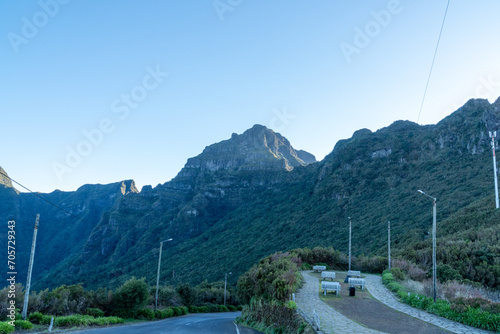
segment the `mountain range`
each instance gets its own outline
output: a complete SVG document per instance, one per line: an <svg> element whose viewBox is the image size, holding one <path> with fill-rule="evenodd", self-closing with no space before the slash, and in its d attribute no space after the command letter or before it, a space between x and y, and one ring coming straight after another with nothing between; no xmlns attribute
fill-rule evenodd
<svg viewBox="0 0 500 334"><path fill-rule="evenodd" d="M74 192L55 191L48 194L21 193L15 189L4 171L0 169L0 221L16 220L17 261L19 277L25 279L35 215L41 213L32 286L37 289L82 282L86 287L116 287L132 276L145 277L151 285L155 282L160 241L174 238L163 245L162 283L214 281L223 279L225 273L232 272L229 280L233 282L257 260L271 253L299 247L331 246L343 252L347 250L348 216L352 219L353 255L385 255L387 251L387 221L390 219L394 253L425 265L432 215L432 201L417 192L419 188L438 199L438 238L449 247L459 238L473 249L470 265L474 270L471 279L497 286L495 274L492 284L475 277L482 262L476 252L493 255L486 258L487 266L498 266L498 285L500 285L499 249L470 236L473 231L498 227L498 211L488 209L494 205L491 149L488 131L500 130L500 99L493 103L480 99L473 99L437 124L423 126L407 121L399 121L375 132L365 129L357 130L351 138L339 141L328 156L318 162L312 154L296 149L280 134L258 124L242 134L234 134L227 140L208 146L196 157L190 158L175 178L155 187L145 186L139 192L132 180L105 185L84 185ZM442 261L453 262L446 250L437 256ZM6 245L6 231L0 231L0 241ZM487 212L480 220L470 212Z"/></svg>

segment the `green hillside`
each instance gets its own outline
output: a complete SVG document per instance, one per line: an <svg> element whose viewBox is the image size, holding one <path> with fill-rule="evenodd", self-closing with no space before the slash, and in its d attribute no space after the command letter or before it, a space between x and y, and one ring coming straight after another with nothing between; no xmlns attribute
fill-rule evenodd
<svg viewBox="0 0 500 334"><path fill-rule="evenodd" d="M132 192L122 196L91 222L96 225L85 231L80 245L51 266L51 270L39 274L34 284L37 288L81 282L90 287L116 287L132 276L145 277L151 285L155 280L159 241L171 237L175 240L165 244L163 249L162 278L164 283L215 281L222 279L227 271L234 273L228 279L233 283L258 260L274 252L306 247L328 246L346 253L348 242L348 217L352 218L353 255L385 255L387 251L387 221L390 219L394 253L428 267L429 237L432 221L432 201L416 191L421 189L438 199L438 262L451 264L465 278L496 288L500 276L498 240L499 217L494 208L490 139L487 131L500 129L500 99L492 104L485 100L472 100L436 125L421 126L407 121L398 121L387 127L374 132L365 129L355 132L352 138L338 142L330 155L320 162L307 164L298 156L309 157L293 148L285 138L262 126L256 126L241 135L234 135L231 139L207 147L203 153L189 160L176 178L155 188L145 187L140 193Z"/></svg>

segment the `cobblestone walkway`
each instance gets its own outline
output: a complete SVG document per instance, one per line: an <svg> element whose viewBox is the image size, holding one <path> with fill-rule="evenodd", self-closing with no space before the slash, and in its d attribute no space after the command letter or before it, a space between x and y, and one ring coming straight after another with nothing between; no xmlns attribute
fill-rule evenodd
<svg viewBox="0 0 500 334"><path fill-rule="evenodd" d="M381 302L396 310L432 324L455 333L464 334L489 334L494 332L479 329L461 324L426 312L409 306L396 300L393 295L382 283L381 277L374 275L366 275L366 285L370 294ZM303 276L309 276L308 274Z"/></svg>
<svg viewBox="0 0 500 334"><path fill-rule="evenodd" d="M339 334L346 333L366 334L383 333L378 331L367 328L349 319L324 303L319 297L319 284L318 279L309 275L309 272L303 272L303 276L305 280L305 284L296 295L296 301L298 309L306 319L312 322L314 310L318 314L320 321L320 330L325 333L337 333Z"/></svg>

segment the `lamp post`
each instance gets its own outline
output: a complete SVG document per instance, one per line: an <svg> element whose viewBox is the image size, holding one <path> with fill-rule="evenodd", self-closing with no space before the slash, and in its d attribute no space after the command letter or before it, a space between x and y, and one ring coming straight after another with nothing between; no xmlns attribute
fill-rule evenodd
<svg viewBox="0 0 500 334"><path fill-rule="evenodd" d="M437 199L427 194L423 191L422 190L418 190L418 192L432 199L433 201L433 216L432 237L432 242L433 248L432 252L433 270L433 299L435 303L436 301L436 248L436 223Z"/></svg>
<svg viewBox="0 0 500 334"><path fill-rule="evenodd" d="M226 294L227 280L227 276L232 274L232 272L227 273L225 275L224 290L224 307L226 304Z"/></svg>
<svg viewBox="0 0 500 334"><path fill-rule="evenodd" d="M348 269L350 272L351 268L351 225L352 225L351 221L351 217L348 217L349 221L349 240L348 263Z"/></svg>
<svg viewBox="0 0 500 334"><path fill-rule="evenodd" d="M494 179L495 193L496 210L497 209L499 208L499 198L498 185L497 170L496 155L495 150L496 152L495 145L495 139L497 132L495 131L493 132L489 132L489 135L492 139L492 144L491 142L493 154Z"/></svg>
<svg viewBox="0 0 500 334"><path fill-rule="evenodd" d="M390 230L390 221L388 221L388 269L390 272L391 268L391 247Z"/></svg>
<svg viewBox="0 0 500 334"><path fill-rule="evenodd" d="M159 285L160 269L161 262L162 248L164 242L172 241L173 239L171 238L160 242L160 247L158 264L157 277L156 289L155 304L155 311L157 310L158 294Z"/></svg>

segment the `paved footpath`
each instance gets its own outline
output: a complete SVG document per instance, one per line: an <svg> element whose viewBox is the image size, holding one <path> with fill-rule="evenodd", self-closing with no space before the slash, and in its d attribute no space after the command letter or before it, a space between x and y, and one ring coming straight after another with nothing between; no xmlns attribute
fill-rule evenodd
<svg viewBox="0 0 500 334"><path fill-rule="evenodd" d="M309 275L309 272L303 272L303 276L305 280L305 284L296 295L296 301L299 311L305 318L311 322L314 317L312 312L314 311L318 314L320 321L320 330L325 333L345 333L368 334L383 333L378 331L367 328L351 320L333 309L323 302L319 297L319 279Z"/></svg>
<svg viewBox="0 0 500 334"><path fill-rule="evenodd" d="M461 324L439 316L431 314L421 310L412 307L396 300L393 295L383 284L380 276L372 275L366 275L366 286L373 297L379 300L379 301L396 310L432 324L452 332L462 334L489 334L494 332L479 329ZM304 275L305 277L310 275Z"/></svg>

